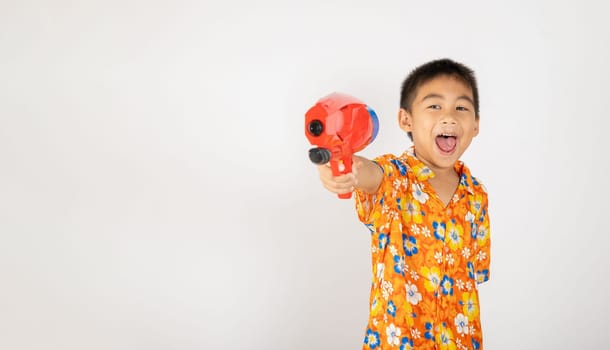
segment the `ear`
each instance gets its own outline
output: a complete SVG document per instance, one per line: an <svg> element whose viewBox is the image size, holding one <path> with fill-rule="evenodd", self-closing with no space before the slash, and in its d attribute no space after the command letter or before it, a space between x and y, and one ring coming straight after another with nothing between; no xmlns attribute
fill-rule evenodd
<svg viewBox="0 0 610 350"><path fill-rule="evenodd" d="M413 117L412 116L409 112L402 108L401 108L398 113L398 122L401 129L406 132L411 132L412 130Z"/></svg>
<svg viewBox="0 0 610 350"><path fill-rule="evenodd" d="M475 120L474 131L473 137L476 137L479 133L479 123L480 117Z"/></svg>

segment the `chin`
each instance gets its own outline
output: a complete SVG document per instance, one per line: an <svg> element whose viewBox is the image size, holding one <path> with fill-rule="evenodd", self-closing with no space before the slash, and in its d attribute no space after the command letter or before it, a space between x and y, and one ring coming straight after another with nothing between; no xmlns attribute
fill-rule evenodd
<svg viewBox="0 0 610 350"><path fill-rule="evenodd" d="M460 157L462 152L460 152L458 148L457 148L450 152L445 152L437 148L435 151L436 158L439 165L448 166L453 166L455 162L459 160Z"/></svg>

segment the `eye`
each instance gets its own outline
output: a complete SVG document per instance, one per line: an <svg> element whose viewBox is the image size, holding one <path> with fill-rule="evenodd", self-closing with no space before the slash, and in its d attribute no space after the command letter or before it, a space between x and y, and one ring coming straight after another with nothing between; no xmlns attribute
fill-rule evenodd
<svg viewBox="0 0 610 350"><path fill-rule="evenodd" d="M461 111L469 111L469 109L465 107L461 106L456 107L456 110Z"/></svg>
<svg viewBox="0 0 610 350"><path fill-rule="evenodd" d="M441 106L439 105L435 105L437 104L428 106L428 109L433 109L437 110L441 109Z"/></svg>

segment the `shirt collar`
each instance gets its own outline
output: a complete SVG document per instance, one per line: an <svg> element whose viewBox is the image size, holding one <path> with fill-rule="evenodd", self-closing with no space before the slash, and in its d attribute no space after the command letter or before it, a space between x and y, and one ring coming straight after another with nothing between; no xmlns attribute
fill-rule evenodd
<svg viewBox="0 0 610 350"><path fill-rule="evenodd" d="M403 154L403 158L407 161L409 171L413 173L419 181L425 181L435 176L432 170L416 157L414 147L412 146ZM463 186L470 194L474 194L474 190L473 179L468 168L464 164L463 162L459 160L455 162L454 167L455 171L460 175L460 186Z"/></svg>

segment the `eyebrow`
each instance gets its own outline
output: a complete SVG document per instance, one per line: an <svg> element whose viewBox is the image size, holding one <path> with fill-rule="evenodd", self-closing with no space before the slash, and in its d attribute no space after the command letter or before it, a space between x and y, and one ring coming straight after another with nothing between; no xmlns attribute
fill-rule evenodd
<svg viewBox="0 0 610 350"><path fill-rule="evenodd" d="M436 98L444 99L444 96L435 93L431 93L423 97L421 101L423 101L427 99ZM474 105L474 101L468 96L466 95L462 95L458 97L457 100L463 99L468 101L469 102L473 105Z"/></svg>

